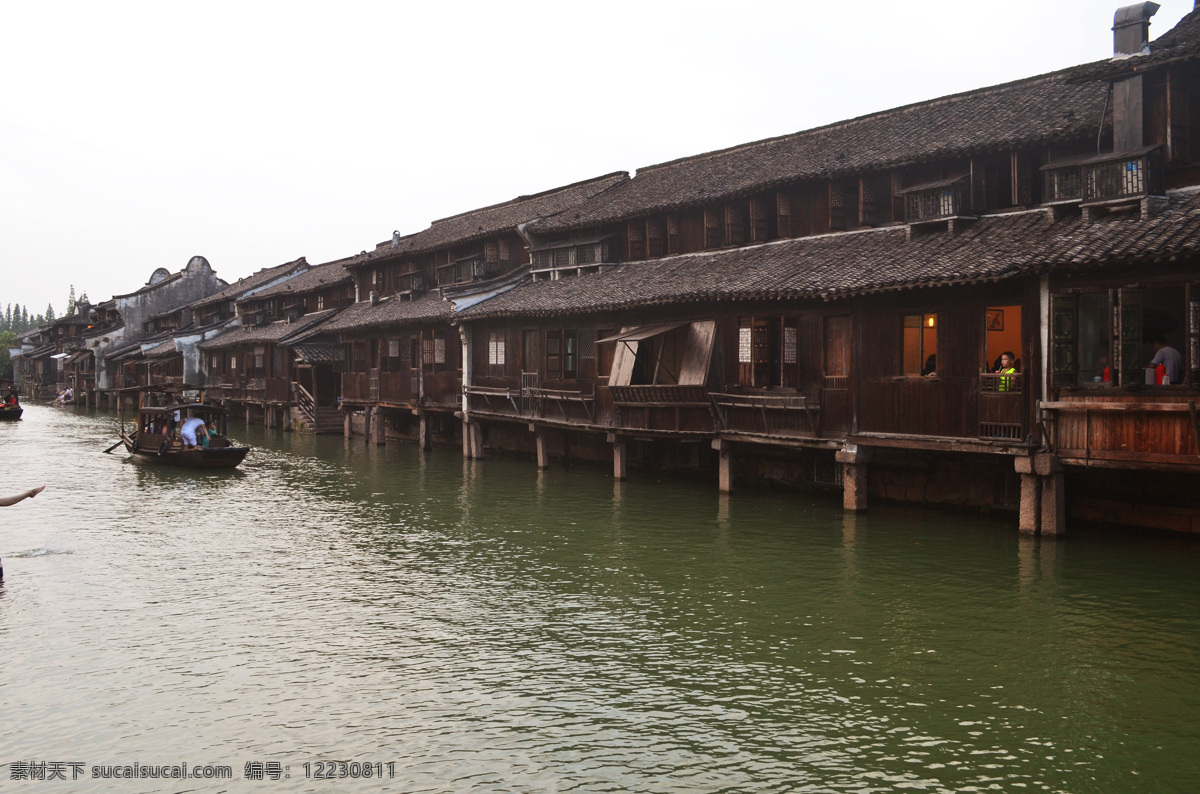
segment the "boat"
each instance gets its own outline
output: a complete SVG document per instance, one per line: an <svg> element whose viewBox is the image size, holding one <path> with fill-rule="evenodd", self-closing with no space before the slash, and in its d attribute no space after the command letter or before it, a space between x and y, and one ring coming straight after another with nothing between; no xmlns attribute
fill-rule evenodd
<svg viewBox="0 0 1200 794"><path fill-rule="evenodd" d="M23 413L23 409L19 403L19 396L14 384L11 380L4 379L0 379L0 393L6 393L4 397L0 397L0 421L12 421L20 419Z"/></svg>
<svg viewBox="0 0 1200 794"><path fill-rule="evenodd" d="M251 448L234 444L226 435L229 411L222 406L203 402L203 391L192 387L169 387L134 387L139 397L136 427L131 431L127 429L123 404L120 413L120 442L136 461L161 465L202 469L238 467ZM204 445L186 448L178 430L183 422L192 417L202 419L212 433ZM195 391L198 395L194 401L182 399L179 395L186 391Z"/></svg>

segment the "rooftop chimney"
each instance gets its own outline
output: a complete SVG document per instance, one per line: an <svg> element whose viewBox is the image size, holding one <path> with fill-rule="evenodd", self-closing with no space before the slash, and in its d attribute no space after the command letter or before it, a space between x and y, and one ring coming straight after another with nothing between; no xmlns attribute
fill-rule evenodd
<svg viewBox="0 0 1200 794"><path fill-rule="evenodd" d="M1160 8L1158 3L1144 2L1118 9L1114 17L1114 55L1132 55L1141 54L1148 45L1150 19Z"/></svg>
<svg viewBox="0 0 1200 794"><path fill-rule="evenodd" d="M1113 82L1113 148L1115 152L1126 152L1143 147L1143 97L1142 74L1135 74ZM1128 56L1141 54L1148 48L1150 19L1159 9L1159 4L1152 2L1145 2L1118 9L1114 17L1114 57Z"/></svg>

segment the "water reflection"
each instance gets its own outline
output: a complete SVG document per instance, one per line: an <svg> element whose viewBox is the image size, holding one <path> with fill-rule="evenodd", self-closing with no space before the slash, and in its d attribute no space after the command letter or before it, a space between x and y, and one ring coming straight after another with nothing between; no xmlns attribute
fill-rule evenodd
<svg viewBox="0 0 1200 794"><path fill-rule="evenodd" d="M26 427L0 431L0 469L52 485L0 533L7 580L0 587L0 639L9 649L0 679L7 711L0 742L15 757L182 759L238 764L252 757L298 764L318 756L398 762L393 790L535 790L984 789L1127 790L1133 776L1144 790L1184 790L1198 771L1189 736L1200 730L1200 614L1200 555L1194 546L1105 538L1049 542L1019 537L1008 521L872 505L869 515L845 514L836 497L752 492L718 495L711 483L612 478L608 467L558 466L539 472L531 461L464 461L457 450L386 446L240 427L236 434L256 447L241 472L192 474L134 465L97 453L111 437L111 419L33 407Z"/></svg>

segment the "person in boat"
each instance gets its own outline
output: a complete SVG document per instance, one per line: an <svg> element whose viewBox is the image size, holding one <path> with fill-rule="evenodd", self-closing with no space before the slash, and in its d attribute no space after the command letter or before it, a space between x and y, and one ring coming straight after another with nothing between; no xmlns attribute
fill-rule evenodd
<svg viewBox="0 0 1200 794"><path fill-rule="evenodd" d="M4 404L6 408L16 408L20 407L17 393L15 391L9 393Z"/></svg>
<svg viewBox="0 0 1200 794"><path fill-rule="evenodd" d="M190 417L184 421L180 427L180 434L182 438L185 449L192 449L198 447L197 434L202 433L207 438L207 428L203 419L196 417Z"/></svg>
<svg viewBox="0 0 1200 794"><path fill-rule="evenodd" d="M47 486L43 485L31 489L11 497L0 497L0 506L10 506L15 504L28 498L32 498L42 491Z"/></svg>

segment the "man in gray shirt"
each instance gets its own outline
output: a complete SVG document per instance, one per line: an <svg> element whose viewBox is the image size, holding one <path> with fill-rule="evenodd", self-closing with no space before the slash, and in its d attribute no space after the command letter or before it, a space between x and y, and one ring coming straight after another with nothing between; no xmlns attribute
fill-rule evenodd
<svg viewBox="0 0 1200 794"><path fill-rule="evenodd" d="M1156 353L1148 366L1157 367L1160 363L1165 367L1168 383L1174 385L1183 383L1183 363L1181 354L1174 348L1168 345L1163 337L1157 337L1152 343Z"/></svg>

